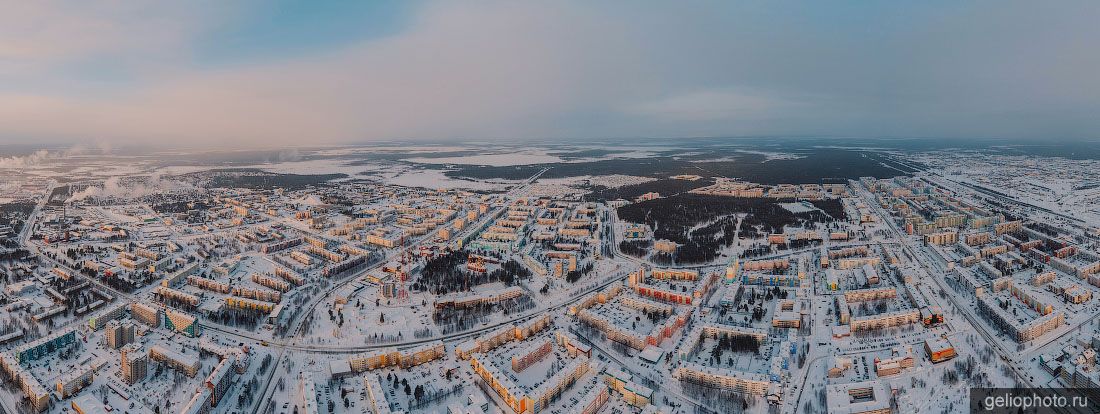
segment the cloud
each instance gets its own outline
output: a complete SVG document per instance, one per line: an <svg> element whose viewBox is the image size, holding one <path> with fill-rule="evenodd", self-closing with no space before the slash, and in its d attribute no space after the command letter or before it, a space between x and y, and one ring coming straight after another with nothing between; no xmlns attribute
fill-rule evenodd
<svg viewBox="0 0 1100 414"><path fill-rule="evenodd" d="M301 160L302 156L300 152L297 148L290 148L280 151L276 156L275 161L282 162L288 162L297 161Z"/></svg>
<svg viewBox="0 0 1100 414"><path fill-rule="evenodd" d="M219 18L210 11L226 11L209 4L199 8L202 1L187 5L183 3L122 2L109 0L91 0L78 2L56 1L16 2L4 6L4 13L0 13L0 76L19 76L42 71L59 71L71 64L99 60L111 60L115 64L142 66L162 61L177 63L183 55L179 52L189 50L189 41Z"/></svg>
<svg viewBox="0 0 1100 414"><path fill-rule="evenodd" d="M49 151L45 150L38 150L31 154L23 156L15 156L3 158L0 158L0 169L21 169L37 165L51 157Z"/></svg>
<svg viewBox="0 0 1100 414"><path fill-rule="evenodd" d="M929 136L1088 137L1100 133L1100 56L1092 52L1092 40L1100 36L1098 3L1070 2L1055 5L1010 1L984 6L972 3L896 4L854 9L825 3L734 4L723 2L616 4L568 2L431 2L416 6L415 16L397 33L308 54L221 66L199 64L191 52L211 25L232 23L230 11L200 12L182 5L93 5L74 9L33 5L0 18L0 31L0 84L21 86L0 88L0 141L48 140L184 146L284 146L400 139L470 139L777 134ZM114 57L125 83L85 79L79 62ZM19 23L20 13L36 16L30 23Z"/></svg>
<svg viewBox="0 0 1100 414"><path fill-rule="evenodd" d="M0 97L0 121L8 136L39 135L70 137L92 134L130 142L156 141L198 145L246 143L285 144L399 138L501 137L523 130L527 121L536 120L548 111L573 110L578 91L609 88L584 77L584 68L570 66L590 59L601 60L599 46L625 48L630 45L593 44L577 51L570 46L585 37L595 38L605 23L563 10L548 14L546 8L523 5L479 7L436 6L424 11L408 32L313 59L174 76L109 99L86 97L25 95ZM573 20L589 34L578 39L558 35L557 18ZM501 36L513 32L520 36Z"/></svg>
<svg viewBox="0 0 1100 414"><path fill-rule="evenodd" d="M28 155L4 157L0 158L0 169L23 169L38 166L51 161L60 160L71 157L97 153L82 144L77 144L67 149L58 151L51 151L43 149L35 151ZM96 147L99 154L108 154L111 150L110 145L105 142L99 142Z"/></svg>
<svg viewBox="0 0 1100 414"><path fill-rule="evenodd" d="M119 177L108 178L101 186L90 186L72 195L66 202L82 201L87 199L104 198L135 199L155 194L163 194L173 192L182 192L198 190L198 188L192 184L186 182L168 179L158 174L139 181L123 183Z"/></svg>

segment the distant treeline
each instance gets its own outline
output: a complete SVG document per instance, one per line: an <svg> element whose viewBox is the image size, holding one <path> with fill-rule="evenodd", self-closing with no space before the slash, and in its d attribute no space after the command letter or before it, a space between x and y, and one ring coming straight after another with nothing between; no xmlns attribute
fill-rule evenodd
<svg viewBox="0 0 1100 414"><path fill-rule="evenodd" d="M308 175L271 173L256 169L243 168L239 169L220 169L188 174L184 176L205 179L205 186L213 188L244 188L262 190L280 189L295 190L311 186L324 184L331 180L348 177L344 174L312 174Z"/></svg>
<svg viewBox="0 0 1100 414"><path fill-rule="evenodd" d="M663 178L681 174L692 174L707 177L726 177L764 184L775 184L842 183L847 180L867 176L879 178L888 178L907 174L911 169L892 162L889 155L880 152L826 148L789 151L801 158L787 159L768 159L762 154L740 152L737 148L708 148L690 155L670 155L675 151L660 151L653 157L610 159L581 162L555 163L515 166L460 166L454 170L446 172L446 176L479 179L521 179L529 177L544 168L551 168L541 177L554 178L619 174ZM766 148L772 152L776 148Z"/></svg>

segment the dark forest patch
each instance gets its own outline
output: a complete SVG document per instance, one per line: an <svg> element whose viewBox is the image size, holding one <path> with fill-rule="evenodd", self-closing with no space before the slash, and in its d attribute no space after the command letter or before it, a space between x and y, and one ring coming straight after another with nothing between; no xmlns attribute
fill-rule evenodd
<svg viewBox="0 0 1100 414"><path fill-rule="evenodd" d="M802 213L793 213L782 207L780 203L794 201L759 198L743 198L689 194L674 196L630 204L617 209L621 220L650 226L653 230L655 239L668 239L681 245L673 256L664 259L681 263L701 263L713 261L718 258L722 249L736 243L737 215L744 214L740 232L740 238L757 238L782 231L785 226L815 228L817 224L846 219L839 200L811 201L821 210Z"/></svg>
<svg viewBox="0 0 1100 414"><path fill-rule="evenodd" d="M614 200L619 199L633 200L642 195L651 192L656 192L664 196L669 196L687 192L691 190L709 185L710 183L702 180L696 181L691 181L672 179L661 179L656 181L613 188L598 186L591 186L585 189L593 191L585 196L586 201Z"/></svg>

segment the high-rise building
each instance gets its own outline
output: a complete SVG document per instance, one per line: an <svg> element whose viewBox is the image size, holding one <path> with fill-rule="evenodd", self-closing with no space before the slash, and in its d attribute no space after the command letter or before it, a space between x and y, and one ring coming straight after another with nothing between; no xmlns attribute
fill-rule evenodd
<svg viewBox="0 0 1100 414"><path fill-rule="evenodd" d="M107 345L110 349L118 349L130 343L133 343L135 339L136 325L131 321L125 321L113 320L107 323L105 333Z"/></svg>
<svg viewBox="0 0 1100 414"><path fill-rule="evenodd" d="M221 360L214 368L205 381L205 386L211 391L211 405L216 407L221 400L231 384L233 373L232 368L236 361L235 355L229 355Z"/></svg>
<svg viewBox="0 0 1100 414"><path fill-rule="evenodd" d="M132 343L121 348L121 376L127 383L132 385L145 379L147 372L148 356L143 350L140 344Z"/></svg>
<svg viewBox="0 0 1100 414"><path fill-rule="evenodd" d="M104 332L105 340L108 348L113 349L118 349L123 345L122 330L120 321L112 320L107 323Z"/></svg>

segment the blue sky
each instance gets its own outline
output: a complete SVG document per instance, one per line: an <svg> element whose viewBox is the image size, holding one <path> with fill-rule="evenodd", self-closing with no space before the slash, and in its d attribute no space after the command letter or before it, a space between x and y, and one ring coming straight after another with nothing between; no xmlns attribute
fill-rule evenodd
<svg viewBox="0 0 1100 414"><path fill-rule="evenodd" d="M1100 3L1084 1L1043 3L1020 1L838 2L618 1L493 2L376 1L92 2L25 2L9 5L0 17L0 143L34 142L242 146L354 143L381 140L469 140L786 135L812 136L1097 139L1100 127L1100 55L1094 52L1100 33Z"/></svg>
<svg viewBox="0 0 1100 414"><path fill-rule="evenodd" d="M416 1L318 1L312 2L280 0L267 2L257 1L240 4L231 21L226 22L197 37L196 61L204 64L215 65L279 61L288 57L306 58L310 55L350 46L372 39L398 34L403 27L407 26L414 10L420 3Z"/></svg>

